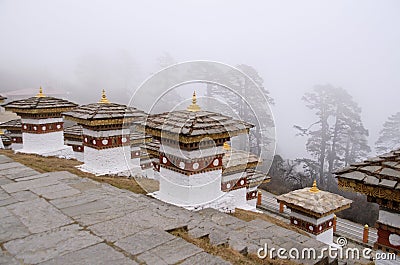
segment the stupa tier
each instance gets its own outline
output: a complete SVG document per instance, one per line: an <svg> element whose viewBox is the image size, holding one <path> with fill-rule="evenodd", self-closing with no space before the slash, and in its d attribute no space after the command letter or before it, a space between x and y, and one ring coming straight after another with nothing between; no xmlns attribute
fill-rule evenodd
<svg viewBox="0 0 400 265"><path fill-rule="evenodd" d="M66 100L47 96L43 94L42 88L40 88L39 92L36 96L29 98L10 102L4 105L5 109L8 111L12 111L21 117L22 145L22 149L17 150L18 152L33 153L46 156L47 155L52 155L66 157L74 156L73 155L71 148L64 145L63 132L63 118L61 114L62 112L71 110L78 105Z"/></svg>
<svg viewBox="0 0 400 265"><path fill-rule="evenodd" d="M142 111L121 104L111 103L107 98L103 89L101 100L99 102L81 106L70 111L63 113L66 119L72 120L83 128L82 134L84 150L84 164L80 166L81 170L100 175L111 174L130 175L140 169L139 159L135 160L131 160L130 131L130 126L135 123L142 121L147 115Z"/></svg>
<svg viewBox="0 0 400 265"><path fill-rule="evenodd" d="M357 192L367 195L367 201L379 204L379 217L376 223L376 227L378 230L378 238L374 248L387 252L393 252L400 256L400 149L386 154L357 163L352 164L348 167L344 168L339 171L335 172L337 176L339 188L343 190Z"/></svg>
<svg viewBox="0 0 400 265"><path fill-rule="evenodd" d="M11 138L9 136L5 135L3 130L0 129L0 149L11 149L11 143L12 145Z"/></svg>
<svg viewBox="0 0 400 265"><path fill-rule="evenodd" d="M83 130L81 125L73 125L68 127L64 128L64 140L66 145L71 146L73 151L74 151L75 158L79 161L83 162L84 160L84 156L83 135Z"/></svg>
<svg viewBox="0 0 400 265"><path fill-rule="evenodd" d="M223 166L221 185L221 190L232 196L235 203L236 207L249 210L256 210L256 204L258 196L258 186L264 182L267 182L271 179L264 173L255 169L261 165L262 161L258 156L242 150L238 150L231 148L229 144L226 141L223 146L224 154L222 162Z"/></svg>
<svg viewBox="0 0 400 265"><path fill-rule="evenodd" d="M319 190L316 185L315 180L312 188L309 187L293 191L276 197L278 203L282 203L291 209L290 218L291 225L299 228L305 231L314 238L329 245L333 245L333 235L334 213L345 209L349 208L352 201L336 194L325 191Z"/></svg>
<svg viewBox="0 0 400 265"><path fill-rule="evenodd" d="M11 139L11 149L14 150L22 149L22 128L21 119L15 119L0 124L0 129L4 131L7 136Z"/></svg>
<svg viewBox="0 0 400 265"><path fill-rule="evenodd" d="M228 194L222 190L223 159L225 152L223 145L233 137L242 134L248 134L253 125L218 113L201 110L194 92L191 105L186 110L169 112L160 114L150 115L144 124L138 127L143 131L153 137L153 141L147 144L147 152L153 160L158 157L158 163L154 162L153 164L159 176L160 190L152 194L157 198L166 202L192 209L200 209L208 207L216 208L220 210L231 211L238 206L232 194ZM246 185L243 185L244 193L244 202L246 205Z"/></svg>

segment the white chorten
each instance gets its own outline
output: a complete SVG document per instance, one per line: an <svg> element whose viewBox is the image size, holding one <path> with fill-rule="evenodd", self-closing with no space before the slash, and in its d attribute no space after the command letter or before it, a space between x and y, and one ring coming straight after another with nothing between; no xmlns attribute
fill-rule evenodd
<svg viewBox="0 0 400 265"><path fill-rule="evenodd" d="M63 130L64 121L61 113L72 109L78 105L67 100L45 96L41 87L39 93L34 97L10 102L5 105L5 110L14 112L21 117L22 135L22 149L17 150L17 152L28 153L32 153L47 156L59 156L68 158L73 156L72 148L64 145Z"/></svg>
<svg viewBox="0 0 400 265"><path fill-rule="evenodd" d="M132 175L137 174L140 170L139 159L131 160L130 131L130 127L133 123L142 121L147 115L142 111L119 104L109 102L103 89L101 100L97 103L90 104L81 106L71 111L63 113L65 118L73 121L82 126L83 130L82 133L84 150L83 165L79 166L80 170L99 175L103 175L107 174L114 175Z"/></svg>
<svg viewBox="0 0 400 265"><path fill-rule="evenodd" d="M291 209L290 219L291 225L299 228L305 231L314 238L329 245L334 245L333 238L334 213L345 209L349 208L352 201L337 194L319 190L316 185L316 181L314 181L313 186L293 191L276 197L277 201L284 204Z"/></svg>

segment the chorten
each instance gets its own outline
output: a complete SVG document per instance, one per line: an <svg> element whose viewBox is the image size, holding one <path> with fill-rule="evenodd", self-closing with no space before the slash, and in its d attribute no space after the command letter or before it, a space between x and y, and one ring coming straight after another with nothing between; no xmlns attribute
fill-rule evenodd
<svg viewBox="0 0 400 265"><path fill-rule="evenodd" d="M197 210L209 207L225 211L233 211L238 206L234 194L230 194L221 186L228 180L226 176L223 181L224 158L226 151L223 147L224 143L229 141L233 137L243 134L248 134L253 125L240 120L235 120L230 117L217 113L202 110L197 103L196 94L193 92L192 103L186 110L168 112L149 116L145 123L141 125L141 129L153 137L153 142L146 144L147 152L151 158L159 160L153 163L155 169L158 174L160 187L158 191L151 195L163 201L190 209ZM243 188L243 199L239 202L243 205L246 204L246 191L248 184L245 174L243 183L236 176L232 178L237 188ZM239 180L239 184L235 183Z"/></svg>
<svg viewBox="0 0 400 265"><path fill-rule="evenodd" d="M131 150L131 158L134 164L140 164L140 166L142 170L142 175L145 177L150 178L152 179L154 175L153 173L151 160L142 148L142 146L151 141L152 137L143 133L140 133L136 131L136 127L132 125L131 130L130 136Z"/></svg>
<svg viewBox="0 0 400 265"><path fill-rule="evenodd" d="M82 162L84 161L84 150L82 132L83 130L81 125L71 125L73 126L66 127L64 130L64 136L65 144L72 147L72 149L74 153L75 159Z"/></svg>
<svg viewBox="0 0 400 265"><path fill-rule="evenodd" d="M0 124L0 129L4 130L6 135L11 139L11 149L13 150L17 150L22 149L22 130L21 119L15 119Z"/></svg>
<svg viewBox="0 0 400 265"><path fill-rule="evenodd" d="M366 195L369 202L377 203L379 206L379 217L375 225L378 231L378 238L373 247L380 251L396 253L399 257L400 253L400 150L396 150L361 162L353 164L336 172L339 188L346 191L351 191L361 193Z"/></svg>
<svg viewBox="0 0 400 265"><path fill-rule="evenodd" d="M313 186L293 191L276 197L278 203L282 203L291 209L290 220L290 224L305 231L314 238L329 245L333 245L333 233L334 213L345 209L349 208L352 201L336 194L325 191L319 190L314 180Z"/></svg>
<svg viewBox="0 0 400 265"><path fill-rule="evenodd" d="M31 153L47 156L56 156L69 157L73 156L71 148L64 145L63 130L63 118L61 113L72 109L78 105L67 100L46 96L43 92L41 86L39 92L36 96L29 98L10 102L4 105L6 110L14 112L21 117L22 135L22 148L16 152Z"/></svg>
<svg viewBox="0 0 400 265"><path fill-rule="evenodd" d="M104 89L101 98L99 102L81 106L70 111L64 112L65 118L73 121L84 128L82 132L84 151L84 164L79 167L81 170L99 175L111 174L112 175L130 175L139 170L139 159L135 160L131 160L130 132L130 126L135 123L143 120L146 116L145 112L120 104L112 103L107 99Z"/></svg>
<svg viewBox="0 0 400 265"><path fill-rule="evenodd" d="M255 170L257 166L261 165L262 161L259 157L246 151L233 149L228 142L224 142L223 149L225 153L222 161L223 167L221 185L221 190L226 193L234 196L235 203L236 207L249 210L256 210L256 205L258 194L258 186L264 182L267 182L271 179L265 173Z"/></svg>

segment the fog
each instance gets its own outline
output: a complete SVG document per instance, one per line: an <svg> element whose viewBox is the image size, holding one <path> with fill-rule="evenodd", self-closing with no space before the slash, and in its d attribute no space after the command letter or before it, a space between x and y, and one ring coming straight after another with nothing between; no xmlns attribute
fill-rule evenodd
<svg viewBox="0 0 400 265"><path fill-rule="evenodd" d="M178 62L197 60L211 60L231 65L246 64L254 67L263 78L265 87L269 90L275 102L272 110L275 118L278 152L289 158L305 156L305 139L295 137L294 124L307 125L314 121L313 115L301 100L303 94L317 84L328 84L345 88L362 108L362 116L365 127L370 131L369 141L372 148L384 121L399 110L400 86L400 2L396 0L390 1L320 1L95 1L9 1L1 0L0 8L0 93L10 95L21 90L35 92L40 85L79 103L87 103L99 100L101 88L105 88L111 101L127 103L131 92L151 74L161 69L156 59L167 52ZM189 97L193 91L182 93L182 97Z"/></svg>

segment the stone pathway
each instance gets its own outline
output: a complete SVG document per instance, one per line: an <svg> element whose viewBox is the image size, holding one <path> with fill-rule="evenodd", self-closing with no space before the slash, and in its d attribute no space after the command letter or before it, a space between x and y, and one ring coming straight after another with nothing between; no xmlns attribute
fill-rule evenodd
<svg viewBox="0 0 400 265"><path fill-rule="evenodd" d="M119 189L112 186L76 176L68 172L54 172L41 174L4 156L0 156L0 264L39 264L43 265L58 264L210 264L231 264L219 257L208 254L202 249L168 232L180 228L185 228L193 238L207 236L213 245L225 245L243 253L254 253L266 243L270 247L283 247L289 249L295 246L300 250L307 247L322 248L325 244L262 220L246 222L211 209L193 212L167 204L146 196ZM306 264L314 264L322 259L315 260L297 260Z"/></svg>

